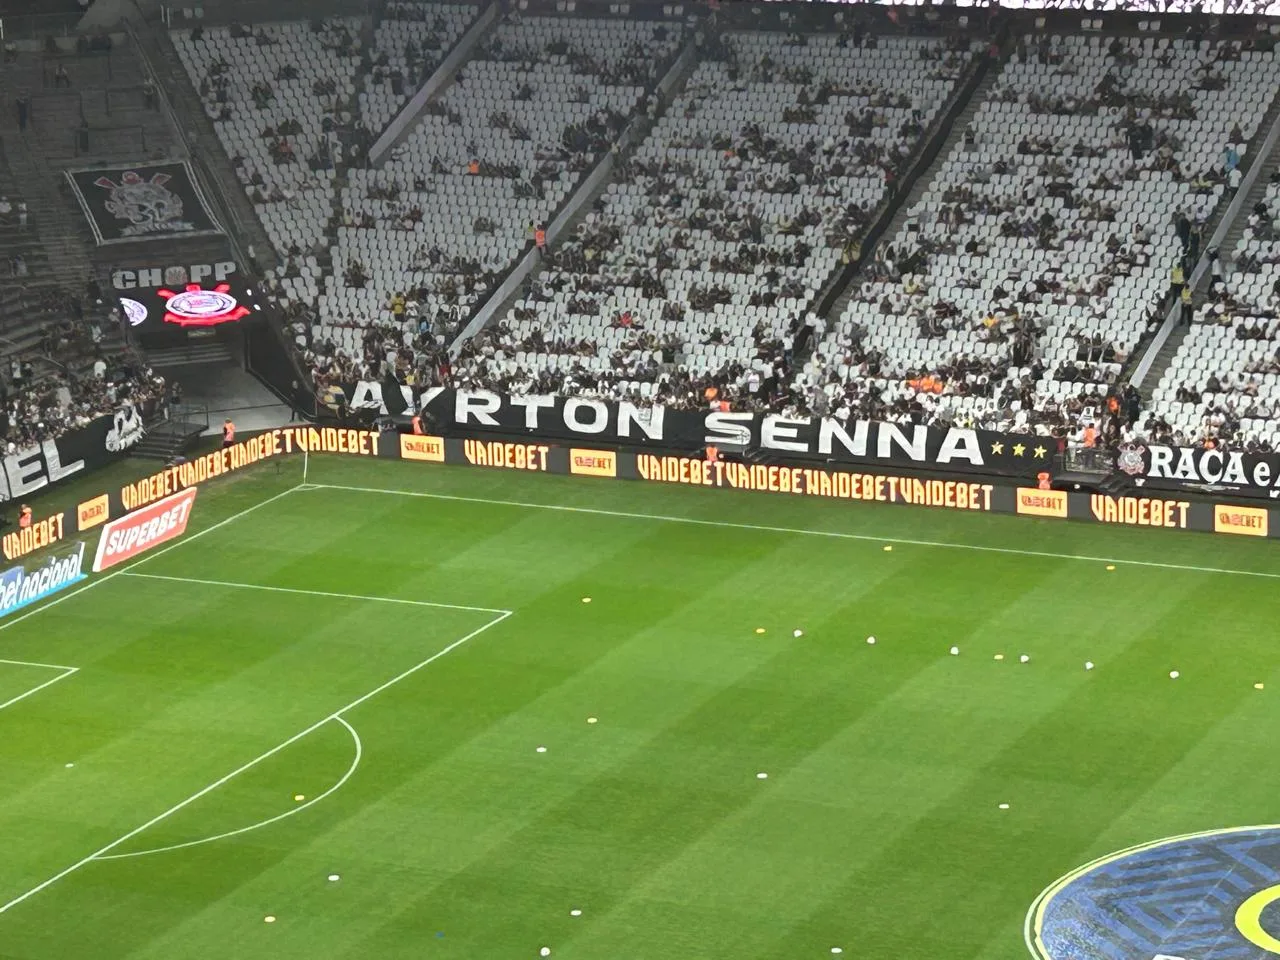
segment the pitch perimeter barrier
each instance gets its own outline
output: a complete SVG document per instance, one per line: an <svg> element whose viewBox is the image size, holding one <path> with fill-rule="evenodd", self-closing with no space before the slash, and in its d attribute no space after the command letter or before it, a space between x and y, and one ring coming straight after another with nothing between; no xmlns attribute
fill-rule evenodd
<svg viewBox="0 0 1280 960"><path fill-rule="evenodd" d="M808 464L763 464L547 443L414 435L344 427L285 427L258 434L231 446L165 468L122 487L110 489L80 502L76 507L36 519L30 527L0 536L0 551L7 563L80 536L181 492L262 462L308 453L634 481L644 483L771 493L796 497L881 503L1134 527L1161 528L1264 538L1280 538L1280 509L1168 495L1113 495L1032 488L1009 483L987 482L960 475L913 476L889 471L861 471Z"/></svg>

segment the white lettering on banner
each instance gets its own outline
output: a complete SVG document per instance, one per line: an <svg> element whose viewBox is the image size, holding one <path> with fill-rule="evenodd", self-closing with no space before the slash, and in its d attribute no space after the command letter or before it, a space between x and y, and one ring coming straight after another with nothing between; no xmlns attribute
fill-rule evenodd
<svg viewBox="0 0 1280 960"><path fill-rule="evenodd" d="M455 423L465 425L472 421L486 426L495 427L500 426L494 415L501 407L502 399L498 394L487 391L471 392L458 391L455 396Z"/></svg>
<svg viewBox="0 0 1280 960"><path fill-rule="evenodd" d="M3 458L3 475L0 479L4 487L0 492L0 501L23 498L44 487L84 470L84 460L75 460L65 465L61 463L55 440L46 440L39 445Z"/></svg>
<svg viewBox="0 0 1280 960"><path fill-rule="evenodd" d="M93 568L94 572L100 572L128 560L185 532L198 487L192 486L104 526L99 542Z"/></svg>
<svg viewBox="0 0 1280 960"><path fill-rule="evenodd" d="M1167 447L1151 447L1150 452L1151 465L1148 472L1148 476L1160 478L1165 477L1171 477L1170 468L1174 451Z"/></svg>
<svg viewBox="0 0 1280 960"><path fill-rule="evenodd" d="M1205 452L1201 459L1200 470L1202 478L1209 482L1216 482L1222 477L1222 469L1223 455L1219 450L1213 449Z"/></svg>
<svg viewBox="0 0 1280 960"><path fill-rule="evenodd" d="M984 461L980 443L975 430L953 428L947 430L937 457L937 463L947 464L957 460L963 460L975 466L982 466Z"/></svg>
<svg viewBox="0 0 1280 960"><path fill-rule="evenodd" d="M770 414L764 417L761 428L761 442L763 447L798 452L807 452L807 444L798 438L798 428L809 424L809 420L784 417Z"/></svg>
<svg viewBox="0 0 1280 960"><path fill-rule="evenodd" d="M706 415L705 422L706 433L705 438L706 443L715 444L750 446L752 439L751 426L754 418L752 414L714 411Z"/></svg>
<svg viewBox="0 0 1280 960"><path fill-rule="evenodd" d="M1153 446L1148 449L1149 461L1144 477L1138 479L1139 484L1146 478L1175 480L1208 485L1223 485L1266 488L1280 485L1275 479L1272 464L1262 458L1249 465L1245 452L1238 450L1207 449L1184 447ZM1278 489L1272 491L1273 498L1280 493Z"/></svg>
<svg viewBox="0 0 1280 960"><path fill-rule="evenodd" d="M1242 485L1247 483L1242 452L1234 452L1229 456L1226 469L1223 474L1222 481L1231 484Z"/></svg>
<svg viewBox="0 0 1280 960"><path fill-rule="evenodd" d="M597 400L578 398L570 398L565 401L563 412L565 423L568 428L577 432L588 434L597 434L602 433L607 429L609 412L606 404ZM580 417L580 411L589 411L592 415L590 422L584 422Z"/></svg>
<svg viewBox="0 0 1280 960"><path fill-rule="evenodd" d="M1177 467L1175 468L1173 476L1178 479L1189 480L1197 480L1198 476L1195 465L1194 453L1191 449L1185 448L1180 448Z"/></svg>
<svg viewBox="0 0 1280 960"><path fill-rule="evenodd" d="M661 440L663 417L667 411L666 407L647 407L643 411L633 403L624 402L618 404L618 437L630 437L633 425L650 440Z"/></svg>
<svg viewBox="0 0 1280 960"><path fill-rule="evenodd" d="M854 434L852 439L839 421L824 417L819 423L818 453L829 455L833 448L833 441L838 441L843 448L855 457L865 457L867 453L869 429L869 423L865 421L857 421L854 425Z"/></svg>
<svg viewBox="0 0 1280 960"><path fill-rule="evenodd" d="M212 264L200 263L188 266L144 267L117 270L112 273L112 283L116 290L146 289L187 282L202 283L211 278L215 283L224 281L239 269L234 261L221 261Z"/></svg>
<svg viewBox="0 0 1280 960"><path fill-rule="evenodd" d="M899 425L892 423L881 423L878 429L876 456L882 459L892 459L894 455L894 447L898 448L904 455L913 461L924 462L927 456L926 444L928 433L927 428L918 425L911 428L911 437L907 435Z"/></svg>
<svg viewBox="0 0 1280 960"><path fill-rule="evenodd" d="M385 416L388 412L383 395L382 384L374 381L358 381L353 390L353 396L349 399L348 404L352 410L376 410ZM414 401L412 388L406 385L400 385L399 390L405 402L405 409L413 409Z"/></svg>
<svg viewBox="0 0 1280 960"><path fill-rule="evenodd" d="M514 406L523 406L525 410L525 425L526 429L534 430L539 428L539 410L546 408L554 408L555 398L549 395L514 395L509 398L509 402Z"/></svg>

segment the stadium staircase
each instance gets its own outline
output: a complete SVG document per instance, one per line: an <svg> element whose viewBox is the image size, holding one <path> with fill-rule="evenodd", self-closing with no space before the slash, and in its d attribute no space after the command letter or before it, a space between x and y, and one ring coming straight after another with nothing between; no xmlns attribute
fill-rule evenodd
<svg viewBox="0 0 1280 960"><path fill-rule="evenodd" d="M554 251L574 236L577 228L593 210L595 204L613 181L617 165L631 155L642 143L673 102L683 91L698 64L698 56L678 56L658 85L659 96L654 115L640 114L625 129L619 139L616 152L601 159L593 169L585 174L579 188L571 192L553 213L548 223L548 251ZM509 274L519 280L518 285L501 284L486 302L477 309L475 316L491 319L505 317L542 270L542 260L535 258L530 269L522 273L522 263L518 263ZM451 347L455 350L484 326L469 323ZM607 163L608 175L592 183L593 175ZM562 223L556 221L567 211L572 211Z"/></svg>
<svg viewBox="0 0 1280 960"><path fill-rule="evenodd" d="M58 191L59 179L50 175L45 159L37 154L32 142L13 127L4 131L0 146L0 193L25 200L28 206L29 222L25 233L16 227L0 231L0 243L6 244L4 257L10 256L8 249L21 250L28 265L29 277L0 282L0 345L5 353L34 353L38 347L42 330L48 324L64 318L60 310L49 311L42 303L44 295L60 290L80 293L93 272L87 227L77 221L68 202ZM123 348L123 339L114 325L104 326L103 352L115 352ZM49 365L62 366L55 358L48 358Z"/></svg>
<svg viewBox="0 0 1280 960"><path fill-rule="evenodd" d="M945 137L926 168L906 184L906 189L899 192L891 204L891 216L887 224L872 241L863 245L860 264L870 262L878 244L896 236L903 226L910 218L909 212L930 187L938 168L960 141L971 120L1000 76L1002 63L976 58L971 70L984 72L958 112L948 120L948 113L944 111L939 118L939 123L949 123ZM822 303L829 304L822 314L829 320L834 321L841 317L857 288L859 269L844 272L839 281L842 285L837 295L822 297ZM962 92L967 85L963 80L956 87ZM926 136L926 143L933 139Z"/></svg>
<svg viewBox="0 0 1280 960"><path fill-rule="evenodd" d="M1247 191L1234 221L1228 225L1219 245L1219 254L1225 263L1234 260L1232 254L1239 244L1254 206L1266 193L1271 177L1280 167L1280 141L1268 156L1257 156L1257 151L1274 125L1280 122L1280 95L1269 107L1246 154L1246 162L1253 156L1253 163L1261 163L1261 169ZM1146 375L1138 386L1144 402L1150 402L1153 391L1170 365L1189 332L1189 327L1178 325L1172 329L1157 351ZM1217 230L1230 205L1231 197L1225 197L1203 231L1207 241ZM1206 274L1193 292L1193 305L1198 314L1208 301L1208 287L1212 279ZM1133 356L1138 359L1145 351L1145 344L1140 343ZM1167 223L1163 229L1172 229Z"/></svg>
<svg viewBox="0 0 1280 960"><path fill-rule="evenodd" d="M691 36L689 42L677 53L656 85L657 103L653 118L643 113L636 115L616 141L612 152L603 156L582 178L577 187L568 194L547 220L548 249L553 250L571 237L612 181L617 163L641 144L672 102L683 90L699 61ZM541 270L541 260L535 256L531 239L526 252L509 270L490 296L476 308L450 346L450 352L455 355L466 341L477 335L493 320L507 315L525 288Z"/></svg>
<svg viewBox="0 0 1280 960"><path fill-rule="evenodd" d="M432 72L410 96L382 130L378 131L370 148L371 165L380 166L407 137L417 123L418 117L450 87L459 71L465 66L478 46L503 20L499 3L489 3L480 13Z"/></svg>
<svg viewBox="0 0 1280 960"><path fill-rule="evenodd" d="M170 406L163 415L148 423L145 435L130 451L131 456L149 460L171 461L180 456L193 446L208 428L210 416L207 406L200 404L181 404Z"/></svg>

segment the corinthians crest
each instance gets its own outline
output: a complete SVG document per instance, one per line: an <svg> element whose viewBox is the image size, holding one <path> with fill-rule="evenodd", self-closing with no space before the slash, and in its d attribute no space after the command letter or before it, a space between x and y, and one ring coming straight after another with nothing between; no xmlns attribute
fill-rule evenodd
<svg viewBox="0 0 1280 960"><path fill-rule="evenodd" d="M177 162L67 172L68 177L99 244L143 241L220 232L189 165Z"/></svg>
<svg viewBox="0 0 1280 960"><path fill-rule="evenodd" d="M1121 446L1118 451L1116 459L1117 468L1130 476L1139 476L1145 472L1145 466L1143 456L1147 450L1143 445L1135 443Z"/></svg>
<svg viewBox="0 0 1280 960"><path fill-rule="evenodd" d="M125 236L137 236L160 232L190 232L195 229L194 225L182 219L183 199L165 186L172 178L166 173L155 173L148 180L135 171L129 170L124 173L118 183L105 176L95 179L95 185L110 192L104 204L105 209L119 220L127 222L120 232Z"/></svg>

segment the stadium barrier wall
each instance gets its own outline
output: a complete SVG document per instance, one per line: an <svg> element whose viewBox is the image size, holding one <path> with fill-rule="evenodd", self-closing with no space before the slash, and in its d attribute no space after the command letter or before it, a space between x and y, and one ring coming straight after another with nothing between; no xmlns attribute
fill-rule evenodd
<svg viewBox="0 0 1280 960"><path fill-rule="evenodd" d="M775 493L788 496L883 503L1121 526L1159 528L1265 538L1280 538L1280 510L1175 496L1121 496L1039 489L956 474L913 476L891 470L830 467L811 463L757 464L697 457L541 442L405 434L356 428L306 426L275 429L193 459L167 467L141 479L83 500L75 508L41 517L28 531L6 533L0 541L5 560L14 562L31 553L91 533L103 525L192 488L260 463L309 453L367 459L384 459L717 489Z"/></svg>

